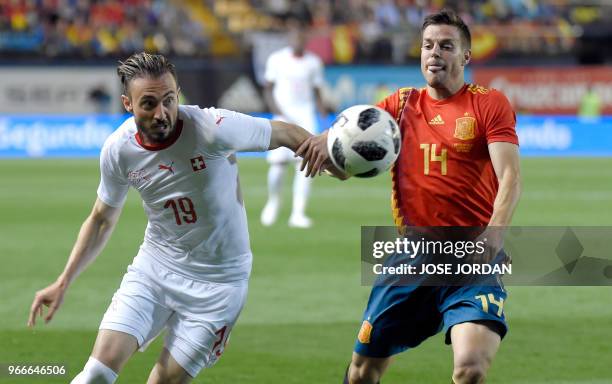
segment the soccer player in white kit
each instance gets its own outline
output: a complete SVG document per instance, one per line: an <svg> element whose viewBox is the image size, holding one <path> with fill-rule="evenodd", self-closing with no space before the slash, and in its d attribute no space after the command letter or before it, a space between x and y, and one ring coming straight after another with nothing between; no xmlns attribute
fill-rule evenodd
<svg viewBox="0 0 612 384"><path fill-rule="evenodd" d="M297 19L290 19L288 23L290 46L284 48L271 54L266 63L264 96L269 107L274 115L273 119L300 125L311 133L316 133L317 121L316 114L318 108L321 113L325 113L320 90L323 84L323 64L319 57L305 50L306 40L306 27L303 22ZM264 226L272 225L276 221L280 207L283 181L287 166L296 164L293 186L293 202L291 215L289 221L289 227L307 228L312 225L312 221L305 213L312 180L306 177L300 170L293 152L286 148L278 148L268 153L267 159L270 164L268 175L268 200L261 214L261 221Z"/></svg>
<svg viewBox="0 0 612 384"><path fill-rule="evenodd" d="M143 350L164 328L168 329L163 350L148 379L148 383L187 383L203 369L214 364L221 355L230 333L245 302L252 260L245 209L240 188L235 151L263 151L284 145L294 151L310 134L300 127L282 122L252 117L227 110L179 105L175 68L163 56L138 53L121 63L117 69L123 85L122 101L126 110L134 115L123 123L105 142L100 157L101 178L93 210L83 224L65 268L54 283L36 293L27 323L33 327L38 316L43 316L43 305L50 307L44 320L50 321L62 302L69 285L102 251L116 224L130 186L140 193L148 220L144 241L112 299L103 319L91 356L82 370L71 383L113 383L124 364L137 349Z"/></svg>

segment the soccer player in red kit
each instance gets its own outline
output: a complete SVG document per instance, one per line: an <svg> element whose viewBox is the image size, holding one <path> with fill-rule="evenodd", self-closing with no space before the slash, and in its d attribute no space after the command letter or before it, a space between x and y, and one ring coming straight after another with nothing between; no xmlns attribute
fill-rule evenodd
<svg viewBox="0 0 612 384"><path fill-rule="evenodd" d="M518 140L515 130L515 114L504 95L495 90L464 82L464 69L471 57L471 35L465 23L452 11L442 11L425 18L422 29L421 69L428 86L422 89L402 88L378 104L398 120L402 135L401 153L392 169L392 204L395 223L399 226L475 226L501 227L509 225L520 195ZM452 380L454 384L483 383L492 360L507 330L503 309L507 294L499 282L493 284L461 286L373 285L351 362L345 376L345 383L378 383L390 362L391 356L416 346L429 337L443 330L454 354ZM309 159L307 175L316 175L328 157L326 146L327 133L306 140L296 153Z"/></svg>

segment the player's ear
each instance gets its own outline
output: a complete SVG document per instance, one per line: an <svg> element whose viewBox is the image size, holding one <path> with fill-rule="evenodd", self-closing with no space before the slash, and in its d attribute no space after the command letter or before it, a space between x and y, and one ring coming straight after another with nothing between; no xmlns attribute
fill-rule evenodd
<svg viewBox="0 0 612 384"><path fill-rule="evenodd" d="M124 107L127 112L132 113L133 111L133 109L130 98L125 95L121 95L121 100Z"/></svg>
<svg viewBox="0 0 612 384"><path fill-rule="evenodd" d="M462 62L463 66L466 66L471 60L471 51L470 49L466 49L463 54L463 58Z"/></svg>

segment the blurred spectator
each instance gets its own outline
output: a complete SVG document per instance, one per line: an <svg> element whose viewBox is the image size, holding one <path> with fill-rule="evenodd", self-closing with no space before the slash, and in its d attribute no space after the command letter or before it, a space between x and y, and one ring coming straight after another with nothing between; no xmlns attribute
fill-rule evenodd
<svg viewBox="0 0 612 384"><path fill-rule="evenodd" d="M595 118L601 116L602 110L602 102L601 98L592 86L587 89L587 90L581 100L579 109L578 114L580 117L591 118Z"/></svg>
<svg viewBox="0 0 612 384"><path fill-rule="evenodd" d="M187 10L165 0L7 0L0 2L0 52L6 51L28 52L33 55L39 52L47 56L121 56L145 49L151 51L190 56L195 56L205 53L208 41L206 34L200 23L191 19Z"/></svg>
<svg viewBox="0 0 612 384"><path fill-rule="evenodd" d="M310 50L329 53L330 60L340 62L402 62L418 59L420 48L420 29L424 16L445 7L456 10L472 29L474 38L473 51L474 62L495 58L540 57L544 54L574 56L581 33L612 35L612 24L607 20L612 14L612 1L595 1L586 5L580 1L552 0L272 0L205 0L185 2L161 0L1 0L0 5L0 52L55 56L120 56L143 49L182 56L199 56L225 52L237 55L249 50L249 37L252 33L276 28L289 15L299 16L316 30ZM241 41L244 49L223 49L221 45L237 47Z"/></svg>
<svg viewBox="0 0 612 384"><path fill-rule="evenodd" d="M112 107L111 103L113 99L104 85L100 85L90 90L88 96L95 106L96 113L103 114L111 113Z"/></svg>

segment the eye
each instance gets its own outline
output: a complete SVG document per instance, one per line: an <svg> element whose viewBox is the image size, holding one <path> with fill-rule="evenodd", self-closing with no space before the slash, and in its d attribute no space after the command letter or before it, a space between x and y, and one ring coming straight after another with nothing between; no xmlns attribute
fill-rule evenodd
<svg viewBox="0 0 612 384"><path fill-rule="evenodd" d="M172 96L173 97L169 97L164 100L164 104L165 106L169 106L173 104L175 100L176 99Z"/></svg>
<svg viewBox="0 0 612 384"><path fill-rule="evenodd" d="M153 109L155 107L155 103L151 100L146 100L142 102L141 105L144 109Z"/></svg>

